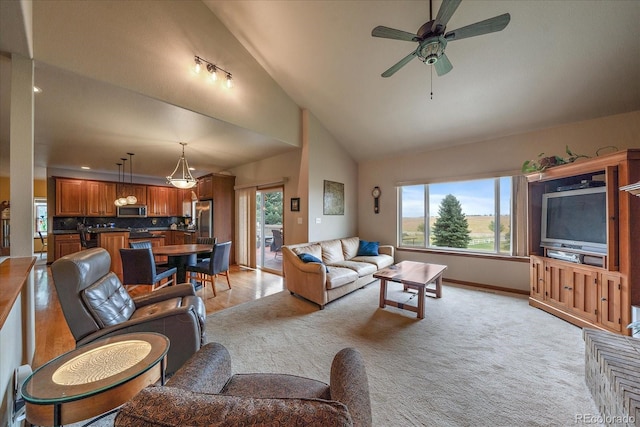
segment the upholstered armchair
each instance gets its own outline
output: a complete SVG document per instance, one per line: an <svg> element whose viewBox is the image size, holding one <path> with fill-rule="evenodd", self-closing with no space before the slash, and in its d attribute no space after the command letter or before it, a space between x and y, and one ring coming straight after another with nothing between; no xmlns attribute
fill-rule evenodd
<svg viewBox="0 0 640 427"><path fill-rule="evenodd" d="M230 354L225 347L217 343L208 343L199 351L163 386L149 386L120 408L114 423L115 427L188 426L246 426L253 425L274 426L350 426L369 427L372 422L368 382L363 358L355 348L346 348L337 353L333 360L330 375L330 384L315 380L286 374L232 374Z"/></svg>
<svg viewBox="0 0 640 427"><path fill-rule="evenodd" d="M132 298L114 273L109 271L111 262L109 253L104 248L93 248L74 253L60 258L52 264L51 270L58 297L66 320L78 346L106 337L135 332L156 332L167 336L171 342L167 358L167 373L173 373L189 359L205 342L205 325L206 311L202 299L196 295L191 284L182 284L160 289L151 293Z"/></svg>

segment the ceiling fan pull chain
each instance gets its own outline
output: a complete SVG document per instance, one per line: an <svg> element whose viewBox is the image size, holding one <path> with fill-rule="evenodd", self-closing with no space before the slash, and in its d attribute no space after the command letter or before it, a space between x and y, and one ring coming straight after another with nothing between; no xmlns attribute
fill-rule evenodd
<svg viewBox="0 0 640 427"><path fill-rule="evenodd" d="M431 101L433 98L433 66L431 66L430 69L430 85L431 93L430 91Z"/></svg>

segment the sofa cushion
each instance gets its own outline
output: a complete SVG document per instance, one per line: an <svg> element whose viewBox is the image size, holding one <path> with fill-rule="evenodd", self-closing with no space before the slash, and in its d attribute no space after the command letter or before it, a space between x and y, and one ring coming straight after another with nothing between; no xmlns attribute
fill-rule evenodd
<svg viewBox="0 0 640 427"><path fill-rule="evenodd" d="M344 257L342 249L342 244L340 240L329 240L325 241L319 242L322 248L322 258L325 264L331 264L340 261L344 261Z"/></svg>
<svg viewBox="0 0 640 427"><path fill-rule="evenodd" d="M116 427L139 425L151 426L180 427L187 426L198 427L213 426L224 427L258 425L305 426L311 425L322 426L350 426L354 423L345 404L335 401L307 399L250 398L246 397L196 393L186 390L166 386L164 387L146 387L120 409L114 423Z"/></svg>
<svg viewBox="0 0 640 427"><path fill-rule="evenodd" d="M341 239L341 242L343 250L343 255L345 260L349 260L357 255L359 244L360 238L356 237L347 238Z"/></svg>
<svg viewBox="0 0 640 427"><path fill-rule="evenodd" d="M377 269L376 265L371 263L365 262L358 262L351 260L347 260L349 261L344 261L338 262L331 264L331 266L348 268L356 272L359 277L363 277L367 275L375 273Z"/></svg>
<svg viewBox="0 0 640 427"><path fill-rule="evenodd" d="M326 289L334 289L340 287L357 280L358 279L358 275L354 270L342 267L331 267L328 272L326 276Z"/></svg>
<svg viewBox="0 0 640 427"><path fill-rule="evenodd" d="M365 240L360 240L358 249L357 256L379 256L378 250L379 246L379 242L369 242Z"/></svg>
<svg viewBox="0 0 640 427"><path fill-rule="evenodd" d="M325 265L325 269L327 273L329 271L327 267L323 262L322 260L310 254L306 253L303 253L298 255L298 259L299 258L305 263L314 262L319 263Z"/></svg>
<svg viewBox="0 0 640 427"><path fill-rule="evenodd" d="M285 374L261 373L253 373L249 374L234 374L223 388L220 394L237 396L241 396L259 398L303 398L331 400L329 385L320 381L308 378Z"/></svg>
<svg viewBox="0 0 640 427"><path fill-rule="evenodd" d="M379 269L386 268L394 263L394 258L391 256L385 254L381 254L377 256L358 256L353 258L352 261L363 262L373 264Z"/></svg>
<svg viewBox="0 0 640 427"><path fill-rule="evenodd" d="M294 246L290 247L291 251L298 255L303 253L307 253L319 259L322 259L322 249L320 244L315 243L311 243L311 244L299 246Z"/></svg>

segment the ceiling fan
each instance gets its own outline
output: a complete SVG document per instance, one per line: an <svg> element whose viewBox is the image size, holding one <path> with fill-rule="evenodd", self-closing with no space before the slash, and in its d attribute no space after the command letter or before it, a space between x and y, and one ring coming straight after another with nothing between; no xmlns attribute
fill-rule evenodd
<svg viewBox="0 0 640 427"><path fill-rule="evenodd" d="M390 77L414 58L417 57L425 63L434 66L439 77L447 73L454 68L444 52L448 42L504 30L510 21L510 14L507 13L491 18L454 30L445 33L446 25L460 4L462 0L443 0L442 4L435 19L432 18L432 0L430 0L430 20L421 26L415 34L404 31L383 26L377 26L372 31L372 36L398 40L418 42L418 47L412 52L383 73L381 77Z"/></svg>

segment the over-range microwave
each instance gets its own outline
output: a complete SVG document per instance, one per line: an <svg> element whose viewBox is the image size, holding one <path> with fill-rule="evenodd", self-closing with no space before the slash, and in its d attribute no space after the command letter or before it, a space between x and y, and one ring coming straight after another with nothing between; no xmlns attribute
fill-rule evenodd
<svg viewBox="0 0 640 427"><path fill-rule="evenodd" d="M117 207L117 217L124 218L143 218L147 217L147 205L125 205Z"/></svg>

